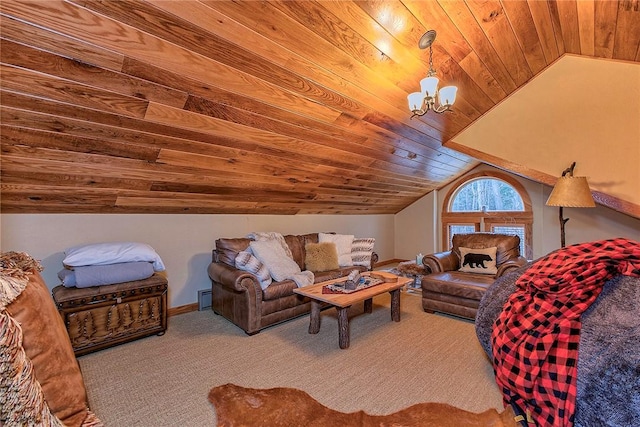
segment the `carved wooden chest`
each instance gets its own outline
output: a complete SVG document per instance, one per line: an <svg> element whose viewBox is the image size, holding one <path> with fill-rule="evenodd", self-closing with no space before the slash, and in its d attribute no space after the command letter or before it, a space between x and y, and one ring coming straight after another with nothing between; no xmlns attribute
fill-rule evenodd
<svg viewBox="0 0 640 427"><path fill-rule="evenodd" d="M82 355L154 334L161 335L167 330L167 281L163 274L156 274L146 279L110 285L82 288L69 288L59 285L52 290L54 300L65 324L76 356Z"/></svg>

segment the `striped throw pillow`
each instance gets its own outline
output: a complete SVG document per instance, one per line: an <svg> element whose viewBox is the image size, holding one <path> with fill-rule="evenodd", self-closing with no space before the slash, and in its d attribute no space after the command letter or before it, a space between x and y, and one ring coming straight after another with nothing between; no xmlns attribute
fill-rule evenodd
<svg viewBox="0 0 640 427"><path fill-rule="evenodd" d="M259 280L262 290L265 290L272 282L272 278L266 266L248 251L240 251L235 259L235 266L239 269L254 274Z"/></svg>
<svg viewBox="0 0 640 427"><path fill-rule="evenodd" d="M374 246L375 242L375 238L354 238L352 245L352 250L351 254L353 265L364 266L369 267L371 263L371 259Z"/></svg>

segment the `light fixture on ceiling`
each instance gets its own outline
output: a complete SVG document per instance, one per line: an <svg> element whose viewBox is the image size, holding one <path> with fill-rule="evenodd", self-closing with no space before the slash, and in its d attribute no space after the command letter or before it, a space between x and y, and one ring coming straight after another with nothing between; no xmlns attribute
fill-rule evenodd
<svg viewBox="0 0 640 427"><path fill-rule="evenodd" d="M420 81L421 92L415 92L408 95L408 100L409 108L413 114L411 117L424 115L430 110L438 113L442 113L449 110L456 100L457 86L449 86L443 87L438 93L438 86L439 80L436 76L436 72L433 68L432 55L432 44L435 40L437 33L433 30L429 30L419 39L419 48L424 49L429 48L429 69L427 73L427 77ZM437 100L440 105L435 105Z"/></svg>
<svg viewBox="0 0 640 427"><path fill-rule="evenodd" d="M569 219L563 217L563 207L595 207L595 203L592 196L586 177L573 177L573 171L576 164L574 161L571 166L563 171L562 175L557 181L545 205L559 207L559 216L561 231L561 247L565 247L565 224Z"/></svg>

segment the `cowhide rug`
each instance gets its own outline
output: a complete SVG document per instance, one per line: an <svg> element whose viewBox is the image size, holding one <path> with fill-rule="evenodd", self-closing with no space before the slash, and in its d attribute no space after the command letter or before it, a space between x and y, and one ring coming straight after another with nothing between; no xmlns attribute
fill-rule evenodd
<svg viewBox="0 0 640 427"><path fill-rule="evenodd" d="M259 426L270 427L282 426L319 427L394 427L416 426L425 427L490 427L517 426L511 407L499 414L494 408L479 414L468 412L446 404L438 403L420 403L392 414L382 416L370 415L363 411L344 413L331 409L319 403L304 391L291 388L256 389L246 388L232 384L226 384L211 389L209 399L215 408L219 427Z"/></svg>

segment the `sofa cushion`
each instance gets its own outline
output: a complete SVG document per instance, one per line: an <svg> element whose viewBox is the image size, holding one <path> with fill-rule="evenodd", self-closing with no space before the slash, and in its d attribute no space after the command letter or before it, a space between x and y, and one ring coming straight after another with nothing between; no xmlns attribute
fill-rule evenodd
<svg viewBox="0 0 640 427"><path fill-rule="evenodd" d="M275 281L279 282L290 278L294 275L302 271L295 261L287 255L279 242L275 240L266 240L262 241L250 241L251 252L267 267L271 276Z"/></svg>
<svg viewBox="0 0 640 427"><path fill-rule="evenodd" d="M436 273L425 276L422 281L422 289L435 293L455 296L479 301L494 281L493 277L489 275L466 273L455 271L448 271L450 272Z"/></svg>
<svg viewBox="0 0 640 427"><path fill-rule="evenodd" d="M250 240L247 238L220 238L215 241L217 257L218 262L221 262L230 266L235 267L235 260L239 252L245 251L249 248Z"/></svg>
<svg viewBox="0 0 640 427"><path fill-rule="evenodd" d="M351 255L351 250L354 237L353 235L330 234L323 233L319 233L319 242L330 242L335 243L337 248L339 265L340 267L349 266L353 266L353 261Z"/></svg>
<svg viewBox="0 0 640 427"><path fill-rule="evenodd" d="M269 301L276 300L280 298L295 295L292 289L296 289L298 287L296 283L292 280L285 280L280 282L274 282L267 288L263 292L263 301Z"/></svg>
<svg viewBox="0 0 640 427"><path fill-rule="evenodd" d="M293 259L298 265L301 270L304 269L305 252L304 248L305 244L305 240L304 236L294 235L285 235L284 238L286 243L289 248L291 255Z"/></svg>
<svg viewBox="0 0 640 427"><path fill-rule="evenodd" d="M475 249L460 247L460 267L459 271L463 272L494 275L497 273L496 260L496 254L497 248L495 247L480 249Z"/></svg>
<svg viewBox="0 0 640 427"><path fill-rule="evenodd" d="M339 268L337 248L335 244L331 242L325 242L321 243L309 243L305 245L305 250L306 254L305 261L305 268L313 272L320 272L332 270Z"/></svg>

